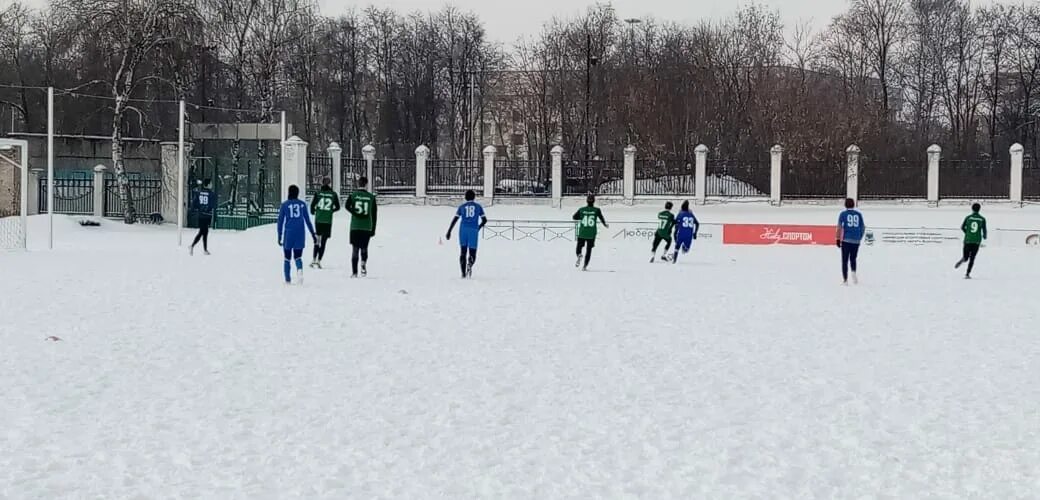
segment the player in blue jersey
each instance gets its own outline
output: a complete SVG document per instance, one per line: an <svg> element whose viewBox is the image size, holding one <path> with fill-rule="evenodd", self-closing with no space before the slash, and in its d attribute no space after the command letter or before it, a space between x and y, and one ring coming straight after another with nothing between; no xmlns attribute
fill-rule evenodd
<svg viewBox="0 0 1040 500"><path fill-rule="evenodd" d="M680 251L685 254L689 251L692 246L692 242L697 239L697 234L699 230L699 222L689 207L689 201L683 201L680 212L676 217L676 221L674 227L676 244L672 260L673 263L677 262Z"/></svg>
<svg viewBox="0 0 1040 500"><path fill-rule="evenodd" d="M309 215L309 208L307 204L299 199L299 186L291 185L288 190L288 199L281 204L277 224L278 241L283 250L284 258L283 268L284 278L287 285L292 283L291 274L291 260L295 260L295 265L297 272L297 283L302 283L303 262L302 256L305 245L305 226L316 245L316 234Z"/></svg>
<svg viewBox="0 0 1040 500"><path fill-rule="evenodd" d="M446 239L450 240L452 231L457 223L461 220L459 235L460 252L459 261L462 278L472 277L472 269L476 259L480 231L487 222L483 207L474 201L476 196L474 190L468 190L465 194L466 202L459 206L447 232Z"/></svg>
<svg viewBox="0 0 1040 500"><path fill-rule="evenodd" d="M858 283L857 272L857 260L859 248L865 232L865 224L862 214L855 207L855 201L848 197L845 201L845 210L839 215L836 234L836 244L841 249L842 259L842 268L843 284L848 284L851 269L851 278L854 284Z"/></svg>
<svg viewBox="0 0 1040 500"><path fill-rule="evenodd" d="M213 221L217 200L216 194L209 188L210 184L210 179L200 181L199 189L192 193L191 206L191 210L197 215L197 221L198 231L189 250L189 254L193 256L194 248L201 239L205 255L209 255L208 248L208 237L209 229Z"/></svg>

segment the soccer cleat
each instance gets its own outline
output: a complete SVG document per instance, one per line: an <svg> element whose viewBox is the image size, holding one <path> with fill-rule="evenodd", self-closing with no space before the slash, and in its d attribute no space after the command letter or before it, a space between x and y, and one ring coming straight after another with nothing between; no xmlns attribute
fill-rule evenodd
<svg viewBox="0 0 1040 500"><path fill-rule="evenodd" d="M858 277L856 273L854 272L852 273L851 274L851 279L853 284L858 284Z"/></svg>
<svg viewBox="0 0 1040 500"><path fill-rule="evenodd" d="M474 264L470 263L467 266L466 270L465 277L472 277L473 265Z"/></svg>
<svg viewBox="0 0 1040 500"><path fill-rule="evenodd" d="M970 279L968 280L972 279L970 275L971 274L966 274L964 277L964 279Z"/></svg>
<svg viewBox="0 0 1040 500"><path fill-rule="evenodd" d="M208 256L212 254L207 250L204 250L204 255Z"/></svg>
<svg viewBox="0 0 1040 500"><path fill-rule="evenodd" d="M189 247L189 255L192 256L193 256L194 252L194 247L192 246L193 247Z"/></svg>
<svg viewBox="0 0 1040 500"><path fill-rule="evenodd" d="M582 254L578 254L575 266L577 268L581 266L582 259L583 255Z"/></svg>
<svg viewBox="0 0 1040 500"><path fill-rule="evenodd" d="M316 268L317 266L317 261L312 261L309 265L310 268Z"/></svg>
<svg viewBox="0 0 1040 500"><path fill-rule="evenodd" d="M353 279L354 279L358 278L358 274L356 273L354 273L349 276Z"/></svg>
<svg viewBox="0 0 1040 500"><path fill-rule="evenodd" d="M315 264L316 268L319 269L323 269L322 265L320 260L318 260Z"/></svg>
<svg viewBox="0 0 1040 500"><path fill-rule="evenodd" d="M303 284L303 273L302 269L297 269L296 274L296 283L299 284Z"/></svg>
<svg viewBox="0 0 1040 500"><path fill-rule="evenodd" d="M954 267L956 269L957 269L965 263L965 260L963 259L959 260L958 260Z"/></svg>
<svg viewBox="0 0 1040 500"><path fill-rule="evenodd" d="M366 277L367 275L367 267L365 262L361 262L360 267L360 276L362 277Z"/></svg>
<svg viewBox="0 0 1040 500"><path fill-rule="evenodd" d="M656 253L653 253L651 257L649 262L652 263L654 263L656 258Z"/></svg>

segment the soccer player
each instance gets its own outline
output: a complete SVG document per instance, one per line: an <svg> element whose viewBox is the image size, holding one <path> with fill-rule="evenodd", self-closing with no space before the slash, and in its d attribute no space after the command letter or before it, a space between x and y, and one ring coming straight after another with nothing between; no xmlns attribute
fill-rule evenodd
<svg viewBox="0 0 1040 500"><path fill-rule="evenodd" d="M605 227L609 227L600 209L594 206L595 202L595 195L589 194L587 198L587 206L581 208L576 211L573 216L573 220L577 221L577 242L576 251L577 259L575 267L581 266L583 251L585 247L583 271L587 271L591 256L594 247L598 229L598 223L601 222Z"/></svg>
<svg viewBox="0 0 1040 500"><path fill-rule="evenodd" d="M352 246L352 278L358 278L360 259L360 276L367 276L368 247L371 238L375 237L377 218L377 204L375 195L366 190L368 179L362 175L357 181L357 189L348 196L346 203L346 208L352 215L349 239Z"/></svg>
<svg viewBox="0 0 1040 500"><path fill-rule="evenodd" d="M652 245L652 256L649 262L653 263L657 256L656 252L661 242L665 240L666 244L662 260L667 261L669 260L668 252L672 243L672 232L676 222L676 218L671 211L673 205L670 201L665 203L665 210L659 213L657 217L659 221Z"/></svg>
<svg viewBox="0 0 1040 500"><path fill-rule="evenodd" d="M310 211L314 216L316 233L319 239L315 243L311 266L321 269L321 261L324 256L328 241L331 237L333 214L340 209L339 195L331 187L331 178L325 176L323 180L323 185L311 200Z"/></svg>
<svg viewBox="0 0 1040 500"><path fill-rule="evenodd" d="M303 275L303 265L302 256L305 245L305 239L304 226L308 231L315 243L317 239L309 216L307 204L299 199L299 186L291 185L288 190L288 199L281 204L277 224L278 242L282 247L284 256L283 271L286 285L291 284L291 260L295 260L295 265L297 272L297 283L302 285Z"/></svg>
<svg viewBox="0 0 1040 500"><path fill-rule="evenodd" d="M689 201L683 201L680 211L675 220L674 230L675 232L675 250L671 261L676 264L680 250L684 254L689 251L692 246L692 242L697 239L697 235L699 231L699 222L689 207Z"/></svg>
<svg viewBox="0 0 1040 500"><path fill-rule="evenodd" d="M981 207L980 203L974 203L971 208L973 212L965 218L961 227L964 236L963 256L955 265L955 269L967 262L968 266L964 279L970 279L975 262L976 257L979 251L982 241L988 238L988 234L986 220L980 213Z"/></svg>
<svg viewBox="0 0 1040 500"><path fill-rule="evenodd" d="M450 240L452 231L457 223L462 220L459 233L460 254L459 261L462 278L472 277L472 269L476 259L479 236L479 232L487 222L483 207L474 201L476 196L474 190L467 190L465 194L465 203L459 206L446 235L446 239Z"/></svg>
<svg viewBox="0 0 1040 500"><path fill-rule="evenodd" d="M848 284L850 268L851 270L851 277L854 284L858 283L857 272L857 259L860 246L865 230L865 226L862 214L855 207L855 201L848 197L845 201L845 210L840 213L836 231L836 244L841 249L842 257L842 266L843 284Z"/></svg>
<svg viewBox="0 0 1040 500"><path fill-rule="evenodd" d="M195 246L202 240L205 255L210 255L208 248L208 237L209 229L212 223L217 200L216 195L209 187L210 183L210 179L200 180L200 187L194 194L191 201L191 209L196 213L197 219L198 231L189 250L189 254L193 255Z"/></svg>

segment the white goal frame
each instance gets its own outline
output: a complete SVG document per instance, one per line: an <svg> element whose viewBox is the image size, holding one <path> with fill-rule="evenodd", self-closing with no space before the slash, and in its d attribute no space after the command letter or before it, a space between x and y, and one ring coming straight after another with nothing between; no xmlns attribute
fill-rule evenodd
<svg viewBox="0 0 1040 500"><path fill-rule="evenodd" d="M20 152L20 164L12 161L5 156L0 155L0 159L20 170L20 222L23 232L21 246L23 250L27 248L28 232L27 222L28 208L29 179L28 156L28 140L0 138L0 149L8 149L12 147L18 147Z"/></svg>

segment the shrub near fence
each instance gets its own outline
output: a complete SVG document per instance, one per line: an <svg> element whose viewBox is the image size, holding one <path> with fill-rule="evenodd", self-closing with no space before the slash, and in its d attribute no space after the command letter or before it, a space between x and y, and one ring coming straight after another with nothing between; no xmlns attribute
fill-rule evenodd
<svg viewBox="0 0 1040 500"><path fill-rule="evenodd" d="M55 194L54 199L54 212L59 214L78 215L92 215L94 206L94 185L92 178L54 178L54 185ZM38 211L44 214L47 210L47 178L40 178L38 186Z"/></svg>
<svg viewBox="0 0 1040 500"><path fill-rule="evenodd" d="M713 197L730 197L734 198L747 197L768 197L770 188L771 168L769 159L747 160L708 159L706 166L706 196Z"/></svg>
<svg viewBox="0 0 1040 500"><path fill-rule="evenodd" d="M620 196L624 193L623 178L623 165L620 161L612 160L574 160L563 163L563 195L582 196L589 194Z"/></svg>
<svg viewBox="0 0 1040 500"><path fill-rule="evenodd" d="M828 161L806 160L784 158L782 170L782 198L787 199L822 199L845 198L847 191L847 164L845 159Z"/></svg>
<svg viewBox="0 0 1040 500"><path fill-rule="evenodd" d="M332 177L333 171L332 158L327 156L319 155L308 155L306 168L307 178L306 194L310 195L318 191L322 186L323 177Z"/></svg>
<svg viewBox="0 0 1040 500"><path fill-rule="evenodd" d="M468 190L472 190L479 196L483 195L484 188L483 183L484 178L483 165L483 159L466 159L446 160L436 159L427 161L426 167L427 195L461 196Z"/></svg>
<svg viewBox="0 0 1040 500"><path fill-rule="evenodd" d="M1033 201L1040 201L1040 162L1033 158L1027 156L1023 163L1023 199Z"/></svg>
<svg viewBox="0 0 1040 500"><path fill-rule="evenodd" d="M928 170L927 159L915 160L877 160L860 156L858 184L858 191L860 199L922 199L927 198L928 190Z"/></svg>
<svg viewBox="0 0 1040 500"><path fill-rule="evenodd" d="M376 194L383 195L414 195L416 191L416 161L412 159L376 159L373 168L373 175L374 179L370 180L370 185Z"/></svg>
<svg viewBox="0 0 1040 500"><path fill-rule="evenodd" d="M551 193L551 167L546 161L534 160L496 160L495 167L495 196L510 197L549 197Z"/></svg>
<svg viewBox="0 0 1040 500"><path fill-rule="evenodd" d="M357 180L367 175L367 161L361 158L342 158L340 162L341 176L342 187L337 188L341 190L340 194L344 196L349 193L357 189Z"/></svg>
<svg viewBox="0 0 1040 500"><path fill-rule="evenodd" d="M695 160L667 159L637 159L635 165L635 195L666 196L693 196L695 192Z"/></svg>
<svg viewBox="0 0 1040 500"><path fill-rule="evenodd" d="M955 198L986 199L1007 199L1009 195L1010 177L1010 161L980 159L978 160L941 160L939 168L939 183L940 199Z"/></svg>

